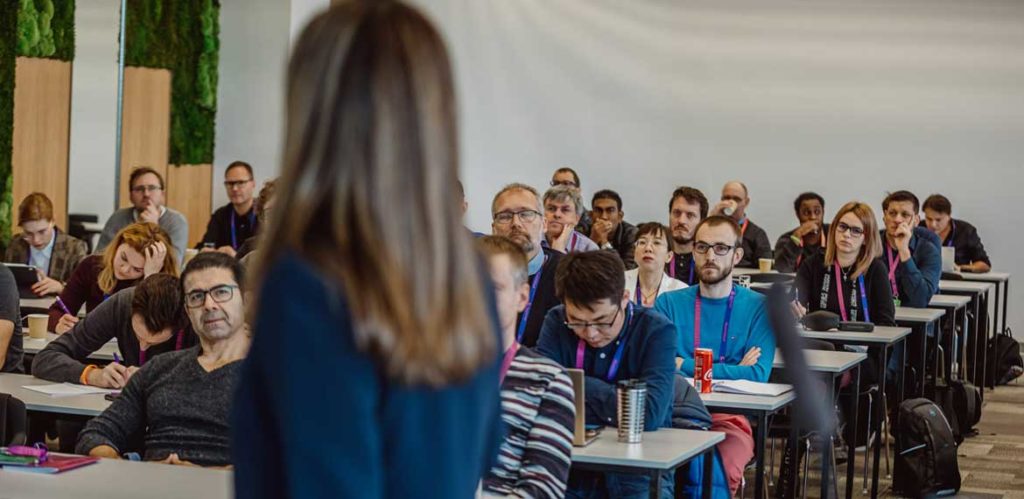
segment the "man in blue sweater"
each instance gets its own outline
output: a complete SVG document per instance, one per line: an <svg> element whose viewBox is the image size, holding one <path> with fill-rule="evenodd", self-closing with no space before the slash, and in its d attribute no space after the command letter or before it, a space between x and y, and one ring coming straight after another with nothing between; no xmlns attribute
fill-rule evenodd
<svg viewBox="0 0 1024 499"><path fill-rule="evenodd" d="M555 273L556 294L563 304L548 311L536 349L539 353L566 367L585 371L586 422L617 427L616 384L621 380L639 379L646 383L645 431L671 426L671 411L674 393L674 368L675 332L668 320L653 310L633 305L625 287L623 262L614 252L598 251L570 254L562 259ZM587 472L571 470L566 497L582 498L597 497L635 498L649 497L649 477L628 474ZM661 497L672 497L673 483L671 473L666 473L661 481Z"/></svg>
<svg viewBox="0 0 1024 499"><path fill-rule="evenodd" d="M656 300L655 309L675 324L678 363L684 375L693 377L695 345L714 351L713 379L744 379L761 382L767 381L772 368L775 350L775 338L771 328L763 296L751 290L733 285L732 277L733 268L741 260L743 251L740 245L741 234L738 225L730 218L716 215L703 220L696 228L693 252L700 285L663 294Z"/></svg>

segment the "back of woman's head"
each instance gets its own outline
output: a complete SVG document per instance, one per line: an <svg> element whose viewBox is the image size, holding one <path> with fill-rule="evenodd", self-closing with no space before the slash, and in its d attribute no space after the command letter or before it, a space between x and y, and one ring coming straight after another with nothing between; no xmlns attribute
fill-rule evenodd
<svg viewBox="0 0 1024 499"><path fill-rule="evenodd" d="M125 227L118 232L104 251L102 257L102 268L98 280L99 287L106 293L112 292L118 283L114 271L114 264L117 253L121 245L125 245L145 257L145 250L159 242L163 243L167 249L162 268L161 273L175 277L179 276L176 252L167 233L158 225L150 222L138 222Z"/></svg>
<svg viewBox="0 0 1024 499"><path fill-rule="evenodd" d="M457 181L456 113L451 70L443 40L426 19L412 7L389 1L355 1L339 3L313 20L300 36L289 64L285 160L258 269L264 270L284 252L293 252L313 264L327 278L340 284L350 309L357 346L377 360L388 375L403 382L437 385L469 377L497 353L497 337L488 315L483 285L472 246L460 221L460 201L452 191Z"/></svg>
<svg viewBox="0 0 1024 499"><path fill-rule="evenodd" d="M826 244L825 261L826 266L832 265L837 255L836 241L839 236L838 231L839 222L846 214L851 213L859 220L864 230L863 241L852 275L856 277L865 273L874 259L881 255L881 243L877 223L873 211L869 205L863 202L851 201L842 206L837 212L830 226Z"/></svg>

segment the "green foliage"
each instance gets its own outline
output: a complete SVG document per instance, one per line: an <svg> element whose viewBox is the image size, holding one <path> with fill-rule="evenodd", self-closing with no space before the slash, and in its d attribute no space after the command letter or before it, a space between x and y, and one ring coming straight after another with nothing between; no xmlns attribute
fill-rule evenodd
<svg viewBox="0 0 1024 499"><path fill-rule="evenodd" d="M0 241L5 247L11 236L12 192L12 157L13 117L16 57L18 41L18 15L19 5L17 1L8 0L0 2L0 190Z"/></svg>
<svg viewBox="0 0 1024 499"><path fill-rule="evenodd" d="M125 65L169 69L172 75L170 158L172 164L205 164L213 161L219 50L219 0L127 0Z"/></svg>
<svg viewBox="0 0 1024 499"><path fill-rule="evenodd" d="M21 56L41 58L50 58L67 61L72 60L74 55L74 18L75 4L74 0L19 0L20 8L17 14L17 55ZM10 3L15 3L11 0L6 0Z"/></svg>

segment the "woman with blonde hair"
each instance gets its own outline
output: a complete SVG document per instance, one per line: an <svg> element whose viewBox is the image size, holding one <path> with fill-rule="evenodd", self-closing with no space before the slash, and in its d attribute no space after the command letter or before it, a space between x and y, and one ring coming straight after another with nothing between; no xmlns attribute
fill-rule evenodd
<svg viewBox="0 0 1024 499"><path fill-rule="evenodd" d="M894 305L884 265L877 259L881 252L881 244L875 216L869 205L859 202L849 202L839 209L831 224L824 253L820 257L804 259L797 271L795 282L796 297L793 307L798 316L818 310L827 310L840 315L841 320L871 322L877 325L895 326Z"/></svg>
<svg viewBox="0 0 1024 499"><path fill-rule="evenodd" d="M89 312L116 292L133 286L144 278L157 273L162 273L178 277L177 258L168 235L160 226L147 222L139 222L127 226L118 232L102 254L91 255L83 259L76 268L56 301L49 309L49 330L61 334L71 329L78 322L77 313L83 304Z"/></svg>
<svg viewBox="0 0 1024 499"><path fill-rule="evenodd" d="M253 339L232 410L235 493L240 497L473 497L481 477L492 463L501 440L499 378L501 340L488 276L460 222L461 202L454 190L458 172L456 114L451 67L441 36L418 11L397 1L339 1L311 21L297 41L287 72L285 155L270 221L256 261Z"/></svg>

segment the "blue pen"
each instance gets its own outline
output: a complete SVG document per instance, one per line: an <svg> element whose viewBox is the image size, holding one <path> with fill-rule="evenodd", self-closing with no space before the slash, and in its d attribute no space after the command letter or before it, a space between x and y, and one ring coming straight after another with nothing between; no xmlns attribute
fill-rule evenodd
<svg viewBox="0 0 1024 499"><path fill-rule="evenodd" d="M69 315L73 315L60 297L61 296L57 296L56 298L56 302L65 314Z"/></svg>
<svg viewBox="0 0 1024 499"><path fill-rule="evenodd" d="M116 352L114 352L113 355L114 360L116 363L123 364L123 362L122 360Z"/></svg>

